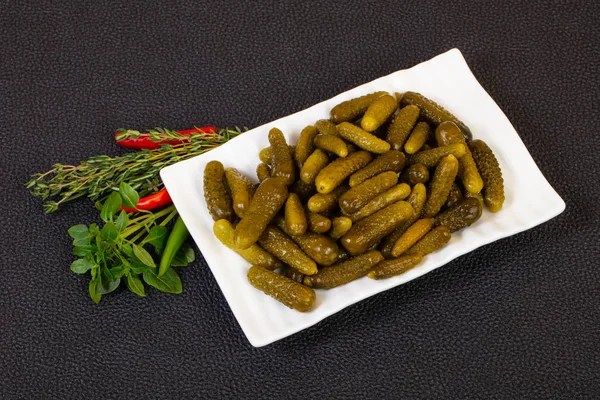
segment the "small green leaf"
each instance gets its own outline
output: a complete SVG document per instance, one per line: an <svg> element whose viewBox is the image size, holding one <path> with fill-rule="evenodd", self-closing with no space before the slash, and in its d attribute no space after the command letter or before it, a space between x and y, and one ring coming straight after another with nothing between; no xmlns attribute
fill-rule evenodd
<svg viewBox="0 0 600 400"><path fill-rule="evenodd" d="M136 258L140 260L141 262L150 267L156 268L156 265L150 254L141 246L134 244L132 245L133 249L133 252Z"/></svg>
<svg viewBox="0 0 600 400"><path fill-rule="evenodd" d="M76 245L73 249L73 254L79 257L91 256L95 250L95 246L90 244L89 245L77 246Z"/></svg>
<svg viewBox="0 0 600 400"><path fill-rule="evenodd" d="M157 276L154 270L149 270L144 272L143 276L144 280L148 285L152 286L161 291L167 293L180 294L182 291L182 284L179 276L174 269L170 268L160 277Z"/></svg>
<svg viewBox="0 0 600 400"><path fill-rule="evenodd" d="M186 242L179 250L176 254L171 263L171 267L186 267L190 263L195 260L195 253L192 247Z"/></svg>
<svg viewBox="0 0 600 400"><path fill-rule="evenodd" d="M113 222L107 222L102 229L100 233L100 236L104 239L108 240L113 241L118 237L119 232L116 226Z"/></svg>
<svg viewBox="0 0 600 400"><path fill-rule="evenodd" d="M125 255L130 258L134 258L133 248L129 244L125 244L122 246L122 250Z"/></svg>
<svg viewBox="0 0 600 400"><path fill-rule="evenodd" d="M128 208L137 208L137 204L139 200L139 194L128 184L124 182L120 182L119 192L123 201L124 206Z"/></svg>
<svg viewBox="0 0 600 400"><path fill-rule="evenodd" d="M97 290L99 294L107 294L117 289L120 283L120 278L119 278L108 281L109 282L99 285L101 284L98 285Z"/></svg>
<svg viewBox="0 0 600 400"><path fill-rule="evenodd" d="M80 274L84 274L88 271L93 267L93 265L92 261L87 258L81 258L76 260L71 264L70 269L75 273Z"/></svg>
<svg viewBox="0 0 600 400"><path fill-rule="evenodd" d="M80 225L76 225L69 228L68 231L69 236L75 239L89 236L89 231L87 226L82 224L78 224Z"/></svg>
<svg viewBox="0 0 600 400"><path fill-rule="evenodd" d="M138 296L145 297L146 295L144 286L142 282L137 275L133 274L129 274L127 277L127 285L130 291L138 295Z"/></svg>
<svg viewBox="0 0 600 400"><path fill-rule="evenodd" d="M122 204L122 199L118 192L112 192L106 200L101 210L100 215L101 219L106 222L112 221L114 216L118 211Z"/></svg>
<svg viewBox="0 0 600 400"><path fill-rule="evenodd" d="M116 226L118 230L118 232L123 232L127 226L129 221L128 215L125 211L121 211L116 221Z"/></svg>
<svg viewBox="0 0 600 400"><path fill-rule="evenodd" d="M98 235L100 231L97 224L95 223L93 223L89 225L89 232L92 236L96 236Z"/></svg>
<svg viewBox="0 0 600 400"><path fill-rule="evenodd" d="M158 225L152 227L149 232L148 236L145 238L143 243L148 243L155 247L159 251L163 250L168 236L168 229L163 226Z"/></svg>
<svg viewBox="0 0 600 400"><path fill-rule="evenodd" d="M125 271L125 269L123 265L120 266L111 268L110 267L109 271L113 278L116 279L120 278L124 275Z"/></svg>
<svg viewBox="0 0 600 400"><path fill-rule="evenodd" d="M98 293L97 287L98 281L97 279L92 279L89 284L88 289L89 294L91 299L97 304L101 301L101 295L102 294Z"/></svg>
<svg viewBox="0 0 600 400"><path fill-rule="evenodd" d="M73 245L74 247L85 246L90 245L92 237L91 235L89 235L85 236L79 237L73 240Z"/></svg>
<svg viewBox="0 0 600 400"><path fill-rule="evenodd" d="M141 274L151 269L152 268L138 261L133 261L130 267L132 272L136 274Z"/></svg>

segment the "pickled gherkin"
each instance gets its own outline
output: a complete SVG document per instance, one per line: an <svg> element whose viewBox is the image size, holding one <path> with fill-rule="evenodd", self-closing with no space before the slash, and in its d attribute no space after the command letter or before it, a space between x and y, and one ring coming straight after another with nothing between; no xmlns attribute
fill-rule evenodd
<svg viewBox="0 0 600 400"><path fill-rule="evenodd" d="M281 208L284 204L288 196L288 190L283 180L279 178L268 178L259 185L253 197L248 210L246 214L239 223L236 228L234 238L235 246L240 249L246 249L256 242L269 223Z"/></svg>
<svg viewBox="0 0 600 400"><path fill-rule="evenodd" d="M272 148L270 146L263 148L259 153L259 158L261 162L271 166L272 162ZM295 154L296 145L288 145L288 148L290 152L291 155Z"/></svg>
<svg viewBox="0 0 600 400"><path fill-rule="evenodd" d="M233 210L238 217L242 218L250 205L250 202L255 190L254 183L247 177L235 168L227 168L225 171L225 177L231 193L233 204Z"/></svg>
<svg viewBox="0 0 600 400"><path fill-rule="evenodd" d="M413 105L409 105L402 108L396 115L392 121L388 130L387 137L387 141L391 146L392 149L398 150L402 150L406 142L418 119L420 111L418 107Z"/></svg>
<svg viewBox="0 0 600 400"><path fill-rule="evenodd" d="M341 185L336 188L331 192L326 194L321 193L317 193L308 199L308 209L313 212L318 213L324 213L332 211L336 209L338 205L338 201L341 195L347 191L349 187L345 185Z"/></svg>
<svg viewBox="0 0 600 400"><path fill-rule="evenodd" d="M417 163L418 164L413 164L409 166L402 172L401 179L404 182L408 183L413 186L419 183L425 183L429 180L430 176L429 171L423 164Z"/></svg>
<svg viewBox="0 0 600 400"><path fill-rule="evenodd" d="M300 174L300 178L304 183L309 184L313 184L320 171L329 164L329 157L323 150L319 149L315 149L313 153L308 157L301 169Z"/></svg>
<svg viewBox="0 0 600 400"><path fill-rule="evenodd" d="M288 186L294 183L295 179L295 167L292 155L282 132L278 128L273 128L269 131L268 138L271 146L272 156L272 168L271 175L282 179Z"/></svg>
<svg viewBox="0 0 600 400"><path fill-rule="evenodd" d="M331 228L332 222L330 219L320 214L314 212L308 211L307 214L308 225L308 229L312 232L319 233L325 233Z"/></svg>
<svg viewBox="0 0 600 400"><path fill-rule="evenodd" d="M359 255L349 259L322 269L316 274L304 277L304 284L310 287L318 289L330 289L353 281L367 274L375 265L384 259L380 252L375 249L364 254Z"/></svg>
<svg viewBox="0 0 600 400"><path fill-rule="evenodd" d="M409 157L409 164L414 164L421 163L427 168L431 168L436 167L442 158L450 154L456 157L457 159L461 157L465 154L467 146L461 143L454 143L446 146L438 147L427 150L421 151Z"/></svg>
<svg viewBox="0 0 600 400"><path fill-rule="evenodd" d="M265 163L261 163L257 165L256 171L257 177L259 182L261 183L262 182L271 176L271 173L269 165Z"/></svg>
<svg viewBox="0 0 600 400"><path fill-rule="evenodd" d="M315 180L318 193L330 193L346 179L346 178L366 165L371 161L372 157L370 153L366 151L358 151L343 158L339 158L329 164L320 170Z"/></svg>
<svg viewBox="0 0 600 400"><path fill-rule="evenodd" d="M283 263L274 256L256 244L251 245L248 249L239 249L235 247L233 238L235 229L229 220L222 219L215 222L213 226L213 232L222 244L237 253L252 265L257 265L272 270L282 267Z"/></svg>
<svg viewBox="0 0 600 400"><path fill-rule="evenodd" d="M235 218L231 197L225 185L225 172L222 163L218 161L210 161L205 167L203 180L204 186L204 195L208 210L212 218L216 221L221 219L225 219L233 222Z"/></svg>
<svg viewBox="0 0 600 400"><path fill-rule="evenodd" d="M457 204L463 199L463 195L461 190L456 183L453 183L448 195L448 197L446 203L444 204L444 208L448 209L453 207Z"/></svg>
<svg viewBox="0 0 600 400"><path fill-rule="evenodd" d="M301 201L297 194L293 193L289 193L285 206L285 222L287 230L291 236L303 235L308 230L308 221Z"/></svg>
<svg viewBox="0 0 600 400"><path fill-rule="evenodd" d="M400 237L396 242L392 250L392 257L398 257L401 255L428 233L432 227L435 221L433 218L425 218L418 220L407 229Z"/></svg>
<svg viewBox="0 0 600 400"><path fill-rule="evenodd" d="M293 185L289 187L289 192L297 194L301 201L304 203L315 194L316 190L313 184L307 184L300 180L297 180Z"/></svg>
<svg viewBox="0 0 600 400"><path fill-rule="evenodd" d="M248 280L252 286L282 303L288 307L303 312L307 312L313 308L316 298L314 290L291 279L258 266L254 266L249 269L247 276Z"/></svg>
<svg viewBox="0 0 600 400"><path fill-rule="evenodd" d="M410 255L405 255L401 257L390 260L384 260L378 263L367 275L370 279L384 279L399 275L411 269L420 263L424 256L420 254L412 254Z"/></svg>
<svg viewBox="0 0 600 400"><path fill-rule="evenodd" d="M259 239L259 244L266 250L285 263L293 267L299 271L307 275L311 275L317 273L317 267L315 262L305 253L300 249L292 239L274 226L269 225L262 234Z"/></svg>
<svg viewBox="0 0 600 400"><path fill-rule="evenodd" d="M452 155L448 155L442 159L436 168L430 187L430 194L424 207L423 214L424 217L429 218L433 217L439 212L441 208L447 200L450 190L458 172L458 160Z"/></svg>
<svg viewBox="0 0 600 400"><path fill-rule="evenodd" d="M333 123L338 124L342 122L351 121L355 120L364 114L370 105L378 98L388 94L387 92L383 91L369 94L343 102L333 107L330 113L331 119Z"/></svg>
<svg viewBox="0 0 600 400"><path fill-rule="evenodd" d="M332 238L336 240L342 236L351 228L353 223L351 219L347 217L342 216L333 218L331 232L330 230L329 234Z"/></svg>
<svg viewBox="0 0 600 400"><path fill-rule="evenodd" d="M412 254L420 254L424 256L438 250L448 243L451 238L451 233L448 227L444 226L438 226L430 231L421 239L404 253L405 257Z"/></svg>
<svg viewBox="0 0 600 400"><path fill-rule="evenodd" d="M382 154L390 150L390 144L374 135L348 122L343 122L337 125L339 136L364 150L374 153Z"/></svg>
<svg viewBox="0 0 600 400"><path fill-rule="evenodd" d="M349 215L350 219L354 222L357 222L393 203L404 199L410 194L411 190L410 186L404 182L396 185L374 198L357 212Z"/></svg>
<svg viewBox="0 0 600 400"><path fill-rule="evenodd" d="M471 193L465 190L464 190L463 194L462 192L463 198L475 198L479 201L482 211L484 207L484 202L483 197L481 193Z"/></svg>
<svg viewBox="0 0 600 400"><path fill-rule="evenodd" d="M325 235L312 232L307 232L302 235L294 236L290 235L287 229L286 224L283 218L275 217L275 225L286 234L311 258L318 264L326 266L330 265L337 261L338 255L340 250L335 240Z"/></svg>
<svg viewBox="0 0 600 400"><path fill-rule="evenodd" d="M383 172L389 171L400 172L404 167L406 159L405 155L401 151L395 150L390 150L376 158L363 168L351 175L349 182L350 186L353 187Z"/></svg>
<svg viewBox="0 0 600 400"><path fill-rule="evenodd" d="M471 152L482 177L484 184L483 197L485 205L490 211L495 212L499 211L502 207L505 199L504 187L504 183L501 170L498 162L492 151L486 143L480 140L473 140L469 145Z"/></svg>
<svg viewBox="0 0 600 400"><path fill-rule="evenodd" d="M450 232L454 232L470 225L479 219L482 214L482 210L481 205L477 198L465 198L465 199L452 208L444 212L437 215L435 219L435 225L438 226L442 225L449 228Z"/></svg>
<svg viewBox="0 0 600 400"><path fill-rule="evenodd" d="M301 284L303 283L303 278L304 280L305 275L300 272L292 267L286 266L282 268L281 275L282 275L295 281Z"/></svg>
<svg viewBox="0 0 600 400"><path fill-rule="evenodd" d="M385 95L374 101L367 109L361 120L361 128L368 132L373 132L379 127L393 114L397 107L397 101L392 95Z"/></svg>
<svg viewBox="0 0 600 400"><path fill-rule="evenodd" d="M338 132L337 129L336 124L329 120L324 119L316 122L315 125L317 129L319 134L324 134L329 135L338 136Z"/></svg>
<svg viewBox="0 0 600 400"><path fill-rule="evenodd" d="M392 171L386 171L351 188L342 195L339 200L339 206L343 213L350 214L357 212L366 205L374 198L396 184L398 180L396 173Z"/></svg>
<svg viewBox="0 0 600 400"><path fill-rule="evenodd" d="M340 157L346 157L348 154L348 149L346 144L340 137L331 135L318 134L314 139L314 146L318 148L335 154Z"/></svg>
<svg viewBox="0 0 600 400"><path fill-rule="evenodd" d="M313 142L315 137L318 133L317 128L311 125L309 125L302 130L294 151L294 157L298 168L301 168L306 160L314 150L314 146Z"/></svg>
<svg viewBox="0 0 600 400"><path fill-rule="evenodd" d="M418 122L413 129L408 138L404 146L404 149L407 154L413 154L420 150L426 142L430 135L431 130L429 125L425 122Z"/></svg>

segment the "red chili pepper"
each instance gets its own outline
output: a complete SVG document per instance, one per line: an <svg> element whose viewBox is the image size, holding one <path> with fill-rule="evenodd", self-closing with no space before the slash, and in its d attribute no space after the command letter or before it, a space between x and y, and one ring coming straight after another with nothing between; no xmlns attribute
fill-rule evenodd
<svg viewBox="0 0 600 400"><path fill-rule="evenodd" d="M135 212L139 210L146 210L148 211L162 207L172 204L172 200L166 188L164 188L153 194L139 199L137 204L137 208L128 208L122 207L119 209L129 212Z"/></svg>
<svg viewBox="0 0 600 400"><path fill-rule="evenodd" d="M130 139L125 139L117 141L118 144L124 147L134 149L147 149L152 150L160 148L160 146L164 144L175 145L188 142L188 139L168 139L160 141L155 141L151 140L148 134L141 134L138 138ZM184 135L188 135L201 132L202 133L211 133L216 132L216 128L213 126L207 126L203 127L178 131L179 134ZM122 132L116 132L115 136L119 135Z"/></svg>

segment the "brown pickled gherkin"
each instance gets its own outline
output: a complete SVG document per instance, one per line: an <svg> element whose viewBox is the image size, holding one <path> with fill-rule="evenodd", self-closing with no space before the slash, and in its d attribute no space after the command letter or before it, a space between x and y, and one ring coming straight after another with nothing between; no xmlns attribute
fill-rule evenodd
<svg viewBox="0 0 600 400"><path fill-rule="evenodd" d="M337 125L339 136L348 141L355 144L362 149L374 153L382 154L390 150L390 144L387 142L364 130L348 122L343 122Z"/></svg>
<svg viewBox="0 0 600 400"><path fill-rule="evenodd" d="M329 120L324 119L316 122L315 125L317 129L319 134L324 134L329 135L338 136L338 132L337 129L336 124Z"/></svg>
<svg viewBox="0 0 600 400"><path fill-rule="evenodd" d="M339 200L339 206L343 213L350 214L357 212L371 201L375 197L397 184L398 178L395 172L391 171L386 171L351 188L342 195Z"/></svg>
<svg viewBox="0 0 600 400"><path fill-rule="evenodd" d="M342 216L333 218L331 231L329 232L329 236L336 240L345 234L352 226L352 220L348 217Z"/></svg>
<svg viewBox="0 0 600 400"><path fill-rule="evenodd" d="M404 253L405 257L412 254L420 254L424 256L438 250L448 243L451 238L451 233L448 227L444 226L438 226L430 231L422 238Z"/></svg>
<svg viewBox="0 0 600 400"><path fill-rule="evenodd" d="M308 286L318 289L330 289L353 281L367 274L375 265L384 259L380 252L375 249L364 254L359 255L342 262L330 266L322 269L318 273L311 276L306 276L303 283Z"/></svg>
<svg viewBox="0 0 600 400"><path fill-rule="evenodd" d="M402 150L406 141L414 127L419 116L420 111L418 107L410 105L400 109L400 110L393 119L389 127L386 140L390 144L392 149L398 150Z"/></svg>
<svg viewBox="0 0 600 400"><path fill-rule="evenodd" d="M333 107L330 113L331 119L333 123L338 124L342 122L351 121L355 120L364 114L368 107L378 98L388 94L386 91L380 91L349 100L341 103Z"/></svg>
<svg viewBox="0 0 600 400"><path fill-rule="evenodd" d="M328 152L330 152L340 157L346 157L348 154L348 149L346 143L339 137L331 135L318 134L314 139L314 146Z"/></svg>
<svg viewBox="0 0 600 400"><path fill-rule="evenodd" d="M314 145L313 141L318 132L317 128L311 125L309 125L302 130L296 145L294 153L294 157L298 167L300 169L306 160L314 150Z"/></svg>
<svg viewBox="0 0 600 400"><path fill-rule="evenodd" d="M435 218L435 225L439 226L443 225L449 228L450 232L454 232L470 225L479 219L482 214L482 210L480 202L475 198L465 198L465 199L452 208L442 213L438 214Z"/></svg>
<svg viewBox="0 0 600 400"><path fill-rule="evenodd" d="M295 281L302 284L304 279L305 275L300 272L292 267L286 266L282 268L281 275L282 275Z"/></svg>
<svg viewBox="0 0 600 400"><path fill-rule="evenodd" d="M413 164L409 166L402 172L401 179L404 182L408 183L413 186L419 183L425 183L429 180L430 176L429 171L423 164L417 163L418 164Z"/></svg>
<svg viewBox="0 0 600 400"><path fill-rule="evenodd" d="M322 169L329 164L329 157L323 150L319 149L315 149L311 155L307 159L303 165L300 171L300 178L304 183L309 184L313 184L317 176Z"/></svg>
<svg viewBox="0 0 600 400"><path fill-rule="evenodd" d="M272 162L272 148L270 146L263 148L259 153L259 158L261 162L271 166ZM290 152L291 155L295 154L296 145L288 145L288 148Z"/></svg>
<svg viewBox="0 0 600 400"><path fill-rule="evenodd" d="M343 158L339 158L329 164L320 170L315 180L316 188L319 193L330 193L346 179L346 178L366 165L371 161L372 157L370 153L366 151L358 151Z"/></svg>
<svg viewBox="0 0 600 400"><path fill-rule="evenodd" d="M402 254L417 242L430 231L433 225L435 220L432 218L423 218L413 223L398 239L394 245L392 252L392 257L398 257Z"/></svg>
<svg viewBox="0 0 600 400"><path fill-rule="evenodd" d="M326 194L321 193L317 193L308 199L308 209L313 212L320 213L324 213L332 211L337 208L339 199L342 194L346 192L350 188L346 185L340 185L331 192Z"/></svg>
<svg viewBox="0 0 600 400"><path fill-rule="evenodd" d="M430 193L423 210L423 216L427 218L433 217L439 212L441 208L447 200L450 190L458 172L459 167L457 158L452 155L448 155L441 160L437 166L430 185Z"/></svg>
<svg viewBox="0 0 600 400"><path fill-rule="evenodd" d="M366 275L372 279L385 279L399 275L413 268L420 263L423 258L422 254L412 254L410 255L405 255L401 257L389 260L384 260L375 265L371 271Z"/></svg>
<svg viewBox="0 0 600 400"><path fill-rule="evenodd" d="M213 231L215 235L221 243L238 254L251 264L260 266L272 270L282 267L283 263L274 256L256 244L251 245L248 249L239 249L234 246L234 233L235 229L229 220L222 219L215 222L213 226Z"/></svg>
<svg viewBox="0 0 600 400"><path fill-rule="evenodd" d="M335 240L325 235L312 232L307 232L303 235L293 236L288 233L285 222L283 218L276 217L275 222L276 226L286 234L311 258L318 264L326 266L332 264L337 261L338 255L340 249Z"/></svg>
<svg viewBox="0 0 600 400"><path fill-rule="evenodd" d="M397 107L397 101L392 95L386 95L379 98L369 105L361 120L361 128L368 132L373 132L379 127L393 114Z"/></svg>
<svg viewBox="0 0 600 400"><path fill-rule="evenodd" d="M366 251L384 237L390 233L404 221L411 217L413 210L412 206L408 203L404 201L398 201L367 217L353 225L349 231L341 238L341 243L352 256Z"/></svg>
<svg viewBox="0 0 600 400"><path fill-rule="evenodd" d="M286 202L284 211L286 228L290 235L294 236L303 235L308 230L308 221L301 201L297 194L293 193L289 193L288 198Z"/></svg>
<svg viewBox="0 0 600 400"><path fill-rule="evenodd" d="M236 215L241 218L243 217L249 206L250 202L255 190L254 183L247 177L235 168L227 168L225 171L226 180L231 193L233 204L233 209Z"/></svg>
<svg viewBox="0 0 600 400"><path fill-rule="evenodd" d="M446 146L432 148L432 149L420 151L413 155L411 155L408 159L409 164L414 164L421 163L427 168L431 168L436 167L442 158L450 154L456 157L457 159L461 157L465 154L467 146L461 143L454 143Z"/></svg>
<svg viewBox="0 0 600 400"><path fill-rule="evenodd" d="M444 208L447 209L454 207L457 204L463 199L463 195L461 190L456 183L453 183L448 195L448 197L446 203L444 204Z"/></svg>
<svg viewBox="0 0 600 400"><path fill-rule="evenodd" d="M481 193L471 193L465 190L464 190L463 194L462 192L463 198L474 198L478 200L480 204L481 209L483 210L484 206L484 202L483 197Z"/></svg>
<svg viewBox="0 0 600 400"><path fill-rule="evenodd" d="M308 228L311 232L320 233L325 233L331 228L332 222L330 219L320 214L308 210L307 215L308 224Z"/></svg>
<svg viewBox="0 0 600 400"><path fill-rule="evenodd" d="M404 149L407 154L413 154L420 150L426 142L430 135L431 130L429 124L425 122L418 122L413 129L408 138L404 146Z"/></svg>
<svg viewBox="0 0 600 400"><path fill-rule="evenodd" d="M466 141L470 141L472 138L471 130L462 122L452 114L441 106L433 101L418 93L409 91L404 93L400 102L401 106L414 105L418 107L421 111L421 117L435 127L445 121L451 121L457 124L461 130L464 136Z"/></svg>
<svg viewBox="0 0 600 400"><path fill-rule="evenodd" d="M285 263L293 267L299 271L307 275L311 275L317 272L317 267L315 262L307 254L302 251L290 237L274 226L269 224L260 237L258 242L263 248Z"/></svg>
<svg viewBox="0 0 600 400"><path fill-rule="evenodd" d="M265 180L271 176L271 173L269 165L265 163L259 163L256 169L256 172L259 183L263 182Z"/></svg>
<svg viewBox="0 0 600 400"><path fill-rule="evenodd" d="M272 156L272 166L271 175L282 179L288 186L294 183L295 179L295 167L293 159L285 138L282 132L278 128L273 128L269 131L268 138L271 146Z"/></svg>
<svg viewBox="0 0 600 400"><path fill-rule="evenodd" d="M269 223L281 208L284 204L288 196L288 190L284 181L279 178L268 178L259 185L253 197L248 210L244 218L240 221L235 230L234 241L236 247L240 249L246 249L256 242Z"/></svg>
<svg viewBox="0 0 600 400"><path fill-rule="evenodd" d="M314 305L316 298L314 290L291 279L258 266L254 266L249 269L247 276L248 280L252 286L282 303L288 307L303 312L308 312Z"/></svg>
<svg viewBox="0 0 600 400"><path fill-rule="evenodd" d="M410 194L411 190L410 186L404 182L396 185L374 198L357 212L349 215L350 219L354 222L357 222L382 209L388 205L404 199Z"/></svg>
<svg viewBox="0 0 600 400"><path fill-rule="evenodd" d="M208 210L214 221L225 219L230 221L234 221L235 215L232 204L232 199L225 185L225 171L222 163L218 161L210 161L205 167L203 180L204 188L204 195Z"/></svg>
<svg viewBox="0 0 600 400"><path fill-rule="evenodd" d="M485 205L490 211L495 212L499 211L502 207L505 199L504 187L504 183L500 166L490 147L484 142L480 140L473 140L469 145L471 152L482 177L484 184L483 197Z"/></svg>
<svg viewBox="0 0 600 400"><path fill-rule="evenodd" d="M472 193L479 193L483 187L483 181L468 146L467 145L465 153L462 157L458 158L459 162L459 176L465 189ZM436 140L439 146L442 146L454 143L462 143L466 145L466 143L461 131L455 123L450 121L447 121L440 124L435 131Z"/></svg>
<svg viewBox="0 0 600 400"><path fill-rule="evenodd" d="M349 183L351 187L355 186L383 172L389 171L400 172L404 167L406 160L405 154L397 150L391 150L377 157L363 168L351 175L350 178Z"/></svg>
<svg viewBox="0 0 600 400"><path fill-rule="evenodd" d="M315 194L316 190L313 184L307 184L300 180L297 180L293 185L289 187L289 192L297 194L303 203L304 203Z"/></svg>

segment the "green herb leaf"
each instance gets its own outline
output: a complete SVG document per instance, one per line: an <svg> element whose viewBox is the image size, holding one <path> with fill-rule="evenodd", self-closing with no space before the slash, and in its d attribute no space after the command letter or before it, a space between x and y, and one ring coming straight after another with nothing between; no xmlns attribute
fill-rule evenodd
<svg viewBox="0 0 600 400"><path fill-rule="evenodd" d="M124 275L125 271L125 267L122 265L108 269L113 278L116 279L120 278Z"/></svg>
<svg viewBox="0 0 600 400"><path fill-rule="evenodd" d="M150 267L156 268L156 265L150 254L141 246L134 244L132 245L133 249L133 252L136 258L146 265Z"/></svg>
<svg viewBox="0 0 600 400"><path fill-rule="evenodd" d="M137 208L137 204L139 200L139 195L132 186L124 182L121 182L119 188L119 192L122 198L124 206L128 208Z"/></svg>
<svg viewBox="0 0 600 400"><path fill-rule="evenodd" d="M71 264L70 269L75 273L80 274L84 274L88 271L93 267L93 263L90 259L86 258L81 258L76 260Z"/></svg>
<svg viewBox="0 0 600 400"><path fill-rule="evenodd" d="M100 216L103 221L107 222L112 221L113 217L118 211L122 204L122 199L118 192L114 192L109 195L101 209Z"/></svg>
<svg viewBox="0 0 600 400"><path fill-rule="evenodd" d="M88 291L91 299L97 304L101 301L101 295L102 294L98 293L97 287L98 281L97 279L92 279L89 284L88 287Z"/></svg>
<svg viewBox="0 0 600 400"><path fill-rule="evenodd" d="M116 221L116 226L118 230L118 232L123 232L127 226L129 221L128 215L125 211L121 211Z"/></svg>
<svg viewBox="0 0 600 400"><path fill-rule="evenodd" d="M75 239L89 236L89 231L87 226L82 224L78 224L69 228L68 231L69 236Z"/></svg>
<svg viewBox="0 0 600 400"><path fill-rule="evenodd" d="M114 223L112 222L107 222L102 229L100 233L100 236L104 239L111 241L114 241L117 237L119 233L118 229Z"/></svg>
<svg viewBox="0 0 600 400"><path fill-rule="evenodd" d="M131 270L134 274L141 274L151 269L152 268L138 261L133 261L130 266Z"/></svg>
<svg viewBox="0 0 600 400"><path fill-rule="evenodd" d="M130 291L138 295L138 296L145 297L146 295L144 286L142 282L137 275L133 274L129 274L127 277L127 285Z"/></svg>
<svg viewBox="0 0 600 400"><path fill-rule="evenodd" d="M93 245L89 244L89 245L78 246L74 246L73 250L73 254L76 256L80 257L84 257L93 255L94 251L97 248Z"/></svg>
<svg viewBox="0 0 600 400"><path fill-rule="evenodd" d="M178 251L174 257L171 263L171 267L186 267L190 263L195 260L195 253L192 247L188 243L184 243Z"/></svg>
<svg viewBox="0 0 600 400"><path fill-rule="evenodd" d="M144 273L143 276L144 281L149 285L154 287L159 290L166 293L178 294L182 293L182 284L179 276L174 269L170 268L160 277L158 277L154 270L149 270Z"/></svg>
<svg viewBox="0 0 600 400"><path fill-rule="evenodd" d="M89 225L89 232L92 236L96 236L98 235L100 231L97 224L95 223L93 223Z"/></svg>
<svg viewBox="0 0 600 400"><path fill-rule="evenodd" d="M117 278L106 283L98 285L97 290L99 294L107 294L117 289L120 284L120 278Z"/></svg>
<svg viewBox="0 0 600 400"><path fill-rule="evenodd" d="M91 235L89 235L85 236L79 237L73 240L73 246L77 247L81 246L85 246L90 245L92 237Z"/></svg>
<svg viewBox="0 0 600 400"><path fill-rule="evenodd" d="M125 244L122 246L122 250L125 255L130 258L134 258L135 257L132 246L128 244Z"/></svg>
<svg viewBox="0 0 600 400"><path fill-rule="evenodd" d="M143 243L148 243L155 247L158 251L163 251L168 235L168 230L165 226L156 225L151 228L148 236L144 239Z"/></svg>

